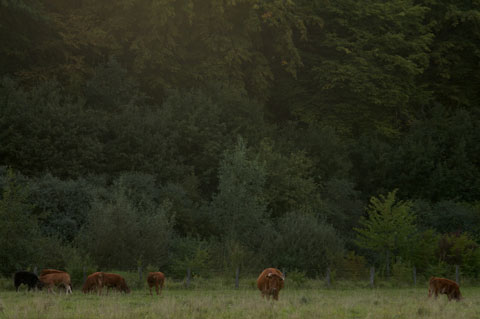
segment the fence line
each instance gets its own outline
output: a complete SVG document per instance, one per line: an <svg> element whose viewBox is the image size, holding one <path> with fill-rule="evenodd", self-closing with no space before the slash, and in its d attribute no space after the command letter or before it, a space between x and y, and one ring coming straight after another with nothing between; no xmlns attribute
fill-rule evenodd
<svg viewBox="0 0 480 319"><path fill-rule="evenodd" d="M323 279L324 285L328 288L343 280L350 281L363 281L373 288L377 286L380 282L390 282L416 285L419 279L419 275L416 266L405 266L398 271L395 267L391 268L390 277L385 273L386 269L377 270L374 265L369 267L364 266L360 267L329 267L325 268ZM240 266L236 266L231 274L231 280L232 288L239 289L241 281L248 277L250 286L255 275L250 272L246 275L241 273ZM455 265L448 269L444 269L440 274L432 274L433 276L453 279L460 284L462 274L460 265ZM128 272L130 273L130 280L134 281L133 285L141 287L145 284L144 267L138 266L135 270L131 268ZM307 278L306 273L294 270L287 273L285 268L280 267L288 280L290 274L292 283L301 285ZM195 278L191 275L197 271L188 267L186 271L183 284L186 289L191 288ZM77 282L82 281L82 285L86 281L88 274L88 267L84 266L76 271ZM42 268L34 265L33 272L37 275ZM422 281L429 279L426 274L422 273L420 277ZM225 272L218 272L218 275L225 278ZM137 276L134 275L137 271Z"/></svg>

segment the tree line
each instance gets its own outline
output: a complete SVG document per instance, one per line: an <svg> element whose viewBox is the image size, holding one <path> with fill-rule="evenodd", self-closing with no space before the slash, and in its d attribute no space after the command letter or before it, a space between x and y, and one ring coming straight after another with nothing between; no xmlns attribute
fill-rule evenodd
<svg viewBox="0 0 480 319"><path fill-rule="evenodd" d="M4 1L0 3L0 130L1 200L0 251L3 275L31 265L78 268L80 261L94 267L123 269L152 264L180 277L187 266L205 276L213 270L275 266L316 276L335 265L372 264L388 275L395 265L409 264L425 275L446 273L458 263L469 277L478 277L479 262L480 134L479 71L480 5L474 1L424 0L267 1L263 0L150 2L142 0L102 1Z"/></svg>

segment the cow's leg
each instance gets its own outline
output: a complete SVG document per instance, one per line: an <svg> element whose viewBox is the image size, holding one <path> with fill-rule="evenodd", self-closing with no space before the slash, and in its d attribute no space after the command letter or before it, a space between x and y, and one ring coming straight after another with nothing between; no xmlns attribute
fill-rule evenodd
<svg viewBox="0 0 480 319"><path fill-rule="evenodd" d="M157 280L155 283L156 294L159 295L159 284Z"/></svg>
<svg viewBox="0 0 480 319"><path fill-rule="evenodd" d="M69 294L72 294L72 290L70 285L65 285L65 293L67 294L71 293Z"/></svg>
<svg viewBox="0 0 480 319"><path fill-rule="evenodd" d="M149 292L152 297L152 287L150 283L149 285Z"/></svg>
<svg viewBox="0 0 480 319"><path fill-rule="evenodd" d="M274 292L273 295L273 299L278 301L278 290Z"/></svg>

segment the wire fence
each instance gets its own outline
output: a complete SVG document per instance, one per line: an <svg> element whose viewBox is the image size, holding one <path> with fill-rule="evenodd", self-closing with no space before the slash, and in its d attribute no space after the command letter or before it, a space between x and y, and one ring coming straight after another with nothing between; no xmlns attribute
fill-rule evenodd
<svg viewBox="0 0 480 319"><path fill-rule="evenodd" d="M418 272L416 266L393 267L388 274L384 268L377 268L373 266L338 265L334 267L328 267L322 271L319 270L314 278L301 271L278 267L285 275L286 285L295 288L333 288L351 285L373 288L387 286L424 286L431 276L447 278L455 281L459 284L470 284L478 281L463 275L460 265L454 265L438 273ZM167 283L170 288L189 289L230 289L255 288L258 274L264 269L259 270L257 275L251 271L242 271L241 267L237 267L228 271L213 271L206 275L197 273L195 269L189 268L185 269L184 276L171 276L166 272ZM147 287L146 279L150 271L158 271L148 267L139 266L135 268L120 271L112 270L100 270L106 272L117 273L123 276L131 288L141 289ZM90 274L97 271L85 266L68 271L72 277L72 281L77 288L82 285ZM35 266L31 270L38 275L42 268Z"/></svg>

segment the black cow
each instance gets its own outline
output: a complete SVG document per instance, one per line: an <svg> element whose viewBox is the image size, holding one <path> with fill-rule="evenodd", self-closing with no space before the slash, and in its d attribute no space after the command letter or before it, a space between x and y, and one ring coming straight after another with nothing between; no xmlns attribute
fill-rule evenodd
<svg viewBox="0 0 480 319"><path fill-rule="evenodd" d="M35 288L36 287L41 290L43 286L43 284L35 274L30 272L24 271L19 271L15 273L14 278L14 283L16 290L17 291L18 291L20 284L24 284L28 285L28 291Z"/></svg>

